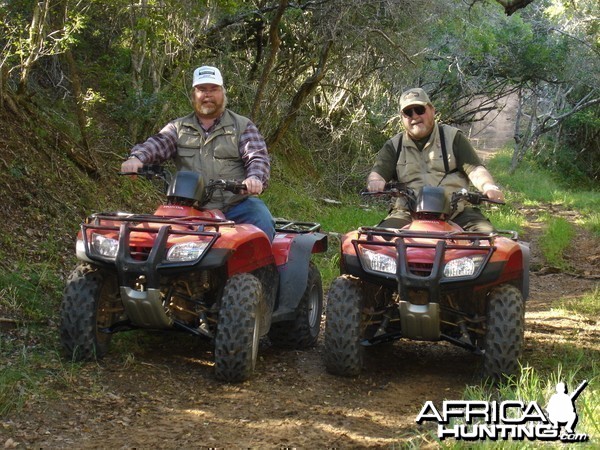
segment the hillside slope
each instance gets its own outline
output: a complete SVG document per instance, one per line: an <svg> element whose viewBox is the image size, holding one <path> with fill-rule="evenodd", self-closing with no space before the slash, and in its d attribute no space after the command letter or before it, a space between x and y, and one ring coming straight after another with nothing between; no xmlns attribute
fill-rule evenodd
<svg viewBox="0 0 600 450"><path fill-rule="evenodd" d="M141 209L150 200L146 189L131 189L132 182L116 175L121 158L110 151L103 153L94 148L96 163L65 133L55 128L40 115L23 114L20 118L0 110L0 165L2 172L0 179L0 218L1 264L6 268L20 260L36 263L52 261L67 264L72 258L74 237L80 220L91 212L109 209ZM97 170L93 172L88 168L95 166ZM89 166L84 166L87 159Z"/></svg>

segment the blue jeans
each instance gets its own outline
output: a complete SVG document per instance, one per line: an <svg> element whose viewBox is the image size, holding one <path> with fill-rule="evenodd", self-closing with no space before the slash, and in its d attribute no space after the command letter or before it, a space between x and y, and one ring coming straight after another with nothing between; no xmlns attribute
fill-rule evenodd
<svg viewBox="0 0 600 450"><path fill-rule="evenodd" d="M245 223L254 225L264 231L271 242L275 235L274 220L269 210L263 201L255 197L249 197L240 203L233 206L225 212L226 218L237 223Z"/></svg>

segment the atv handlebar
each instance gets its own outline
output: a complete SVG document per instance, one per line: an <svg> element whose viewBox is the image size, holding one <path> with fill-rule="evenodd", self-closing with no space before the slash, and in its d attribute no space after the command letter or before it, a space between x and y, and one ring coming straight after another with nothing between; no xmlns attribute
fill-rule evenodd
<svg viewBox="0 0 600 450"><path fill-rule="evenodd" d="M451 204L459 203L457 201L464 200L474 205L478 205L484 202L504 205L506 202L502 201L491 199L486 195L480 192L471 192L464 188L452 194Z"/></svg>
<svg viewBox="0 0 600 450"><path fill-rule="evenodd" d="M118 172L118 175L125 176L140 176L150 180L156 178L166 180L167 178L164 167L160 165L156 164L150 165L144 165L140 168L138 172Z"/></svg>
<svg viewBox="0 0 600 450"><path fill-rule="evenodd" d="M397 182L389 182L386 183L383 191L375 192L364 191L359 192L361 196L379 196L404 197L410 201L416 201L417 195L413 189L406 186L406 184ZM457 205L459 201L464 200L469 203L474 205L478 205L485 202L503 205L506 202L491 199L486 195L477 191L469 191L463 188L458 191L453 193L449 203L453 206Z"/></svg>
<svg viewBox="0 0 600 450"><path fill-rule="evenodd" d="M384 190L376 192L371 192L363 189L360 193L361 196L368 197L372 196L375 197L383 196L398 197L405 197L408 199L416 199L416 194L414 190L406 186L406 184L397 182L389 182L385 184Z"/></svg>
<svg viewBox="0 0 600 450"><path fill-rule="evenodd" d="M163 166L158 164L152 164L150 165L143 165L138 172L118 172L118 175L125 176L140 176L149 180L157 178L166 181L171 178L167 176L167 172ZM236 180L229 180L221 179L213 180L211 179L206 186L206 189L211 191L220 190L224 190L236 193L246 190L246 185L243 183Z"/></svg>
<svg viewBox="0 0 600 450"><path fill-rule="evenodd" d="M228 180L221 179L217 180L210 180L206 187L207 190L217 190L219 189L236 193L247 190L247 188L245 184L236 180Z"/></svg>

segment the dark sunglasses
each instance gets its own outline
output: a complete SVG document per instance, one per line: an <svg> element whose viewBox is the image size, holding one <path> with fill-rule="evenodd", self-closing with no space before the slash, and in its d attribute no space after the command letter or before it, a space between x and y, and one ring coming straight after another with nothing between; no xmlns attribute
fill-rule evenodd
<svg viewBox="0 0 600 450"><path fill-rule="evenodd" d="M416 105L418 106L408 107L410 108L406 108L401 112L407 117L411 117L413 116L413 112L420 116L424 114L426 110L426 107L422 105Z"/></svg>

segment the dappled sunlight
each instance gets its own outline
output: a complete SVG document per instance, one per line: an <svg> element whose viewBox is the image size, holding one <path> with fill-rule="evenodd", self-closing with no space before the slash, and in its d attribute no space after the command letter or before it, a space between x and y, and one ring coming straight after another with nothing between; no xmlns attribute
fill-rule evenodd
<svg viewBox="0 0 600 450"><path fill-rule="evenodd" d="M243 409L234 412L230 410L226 415L201 408L184 409L180 412L192 416L186 420L200 420L204 432L215 439L220 446L229 442L226 430L235 428L238 434L252 436L253 442L262 445L274 445L287 442L293 444L307 440L311 442L321 442L323 446L350 445L390 445L399 442L400 434L411 425L407 420L399 415L379 413L375 413L371 410L361 408L357 409L314 405L315 413L313 419L297 418L293 411L272 411L259 418L247 415ZM297 436L296 440L288 436Z"/></svg>

